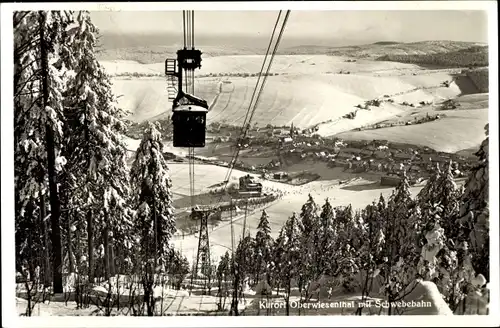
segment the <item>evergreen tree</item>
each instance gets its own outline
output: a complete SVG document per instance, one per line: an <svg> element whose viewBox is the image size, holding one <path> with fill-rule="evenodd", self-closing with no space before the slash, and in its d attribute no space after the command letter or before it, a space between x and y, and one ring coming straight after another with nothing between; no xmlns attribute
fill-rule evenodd
<svg viewBox="0 0 500 328"><path fill-rule="evenodd" d="M155 282L155 275L166 270L165 266L171 246L170 241L175 231L175 223L174 212L172 204L171 181L165 159L163 155L163 145L161 141L161 135L154 124L150 124L136 152L135 160L132 165L131 176L133 203L137 210L135 227L139 234L140 254L140 264L139 269L141 273L143 287L145 292L144 299L147 306L148 316L153 316L155 300L153 296L153 286Z"/></svg>
<svg viewBox="0 0 500 328"><path fill-rule="evenodd" d="M58 175L66 159L60 154L63 148L62 127L64 120L62 103L64 87L63 78L64 69L58 65L58 61L65 48L64 30L72 20L72 12L56 11L20 12L14 14L14 101L16 112L15 140L16 146L16 159L21 165L22 171L17 171L16 187L17 213L23 213L27 203L31 203L30 207L39 209L39 216L46 215L45 195L48 195L50 206L50 232L53 284L54 292L62 294L62 253L60 219L61 212ZM47 227L43 226L43 232L40 236L47 236ZM41 242L47 252L49 242ZM16 218L23 221L23 214ZM19 177L24 175L32 178ZM31 209L27 212L32 213Z"/></svg>
<svg viewBox="0 0 500 328"><path fill-rule="evenodd" d="M248 278L253 271L252 265L254 257L253 253L255 241L249 236L245 236L239 243L231 263L231 268L233 279L233 291L230 314L239 315L238 305L240 300L243 295L243 287Z"/></svg>
<svg viewBox="0 0 500 328"><path fill-rule="evenodd" d="M441 222L442 212L442 208L440 204L438 185L442 175L442 173L438 163L435 168L426 184L419 193L416 198L421 213L420 214L421 219L420 222L419 236L420 236L418 244L422 246L426 244L425 234L434 229L435 225Z"/></svg>
<svg viewBox="0 0 500 328"><path fill-rule="evenodd" d="M280 232L277 242L276 249L283 250L283 252L279 257L277 265L278 267L279 277L281 284L285 289L286 313L289 316L290 304L290 295L292 284L292 279L297 279L302 272L303 269L301 263L302 254L301 253L301 229L297 215L294 213L286 222Z"/></svg>
<svg viewBox="0 0 500 328"><path fill-rule="evenodd" d="M256 277L257 283L260 279L260 276L263 272L266 276L266 280L269 285L270 283L270 271L272 256L272 250L273 240L270 234L271 230L269 223L269 216L265 210L263 210L257 229L255 240L255 258L254 260L256 273Z"/></svg>
<svg viewBox="0 0 500 328"><path fill-rule="evenodd" d="M357 230L361 243L358 248L359 250L359 259L358 257L359 268L364 271L362 277L365 279L361 282L362 296L365 298L369 296L373 285L373 280L377 277L384 262L383 258L384 250L387 246L385 243L385 236L383 232L384 222L385 218L383 212L385 208L384 200L381 194L378 204L374 202L366 207L359 216L359 226ZM361 314L362 309L360 308L357 314Z"/></svg>
<svg viewBox="0 0 500 328"><path fill-rule="evenodd" d="M464 239L469 243L473 257L473 266L476 272L482 274L489 281L490 272L489 271L490 254L489 249L489 140L488 123L485 127L486 138L482 143L479 150L475 154L478 158L478 163L474 166L465 185L465 190L461 199L461 206L459 212L461 226Z"/></svg>
<svg viewBox="0 0 500 328"><path fill-rule="evenodd" d="M238 263L238 267L241 275L242 280L241 283L244 283L244 281L256 272L254 260L256 257L254 251L256 248L255 244L255 240L251 237L247 235L239 242L235 255L236 262Z"/></svg>
<svg viewBox="0 0 500 328"><path fill-rule="evenodd" d="M353 280L354 276L358 269L356 262L357 252L353 246L357 241L357 231L355 217L354 219L352 206L349 204L347 207L335 207L336 217L334 224L334 230L337 236L335 245L336 253L335 260L330 263L334 265L331 269L335 276L340 278L341 284L346 291L351 292L355 281Z"/></svg>
<svg viewBox="0 0 500 328"><path fill-rule="evenodd" d="M318 217L317 213L318 207L311 195L309 193L307 202L303 205L301 211L300 216L301 222L300 226L303 233L307 238L311 233L317 229Z"/></svg>
<svg viewBox="0 0 500 328"><path fill-rule="evenodd" d="M218 309L222 309L225 308L225 300L228 292L227 283L231 274L231 263L230 265L231 260L229 252L227 251L224 256L222 256L217 267L216 274L218 286L218 295L219 299L218 304ZM222 301L224 298L224 302Z"/></svg>
<svg viewBox="0 0 500 328"><path fill-rule="evenodd" d="M383 268L383 275L385 279L385 292L389 302L404 296L409 293L416 282L417 272L416 266L419 259L414 228L417 218L414 214L419 212L415 205L410 193L407 175L403 173L402 179L395 192L391 196L388 203L387 218L385 225L384 233L386 238L387 251L385 256ZM394 314L392 308L393 307L389 307L389 314Z"/></svg>
<svg viewBox="0 0 500 328"><path fill-rule="evenodd" d="M301 242L301 251L302 257L301 261L302 269L298 277L298 286L300 292L306 291L306 299L309 295L307 293L309 289L309 285L318 278L321 273L319 265L321 256L317 251L317 247L319 243L319 224L318 207L310 193L307 202L302 207L300 215L300 226L302 233L300 238Z"/></svg>
<svg viewBox="0 0 500 328"><path fill-rule="evenodd" d="M167 263L166 268L166 272L171 278L173 286L178 290L181 288L182 283L188 274L189 272L189 263L186 257L178 250L174 249L170 249L169 255L166 260Z"/></svg>
<svg viewBox="0 0 500 328"><path fill-rule="evenodd" d="M331 262L336 260L335 248L336 242L336 233L334 229L334 222L336 217L336 213L333 208L328 199L326 199L325 203L322 208L320 219L319 242L317 251L320 255L319 260L319 272L329 275L333 275L335 273L332 270Z"/></svg>
<svg viewBox="0 0 500 328"><path fill-rule="evenodd" d="M436 202L437 195L439 191L437 187L441 174L439 163L436 163L436 167L432 172L429 179L425 185L416 197L419 202L421 207L424 208L426 204L432 204Z"/></svg>
<svg viewBox="0 0 500 328"><path fill-rule="evenodd" d="M155 262L155 267L161 263L164 256L168 254L170 246L170 240L175 231L175 223L172 203L171 182L166 162L163 156L163 145L161 141L161 135L154 124L150 124L136 152L135 160L132 165L131 174L134 202L136 206L138 219L137 225L138 231L141 231L141 244L143 248L144 263L151 261Z"/></svg>
<svg viewBox="0 0 500 328"><path fill-rule="evenodd" d="M453 218L458 214L458 207L459 199L461 195L460 190L457 186L454 180L452 169L452 164L451 159L445 166L443 171L440 177L437 182L437 198L439 199L444 211L443 214L444 218L448 219L447 222L453 222ZM447 224L444 221L443 224Z"/></svg>
<svg viewBox="0 0 500 328"><path fill-rule="evenodd" d="M125 113L117 107L111 88L111 82L96 58L97 38L98 31L91 21L88 12L78 12L74 27L69 30L70 45L62 58L64 64L72 69L73 74L68 76L68 88L65 94L65 115L67 123L64 130L67 145L65 152L69 159L63 179L69 189L73 186L81 186L76 192L73 188L67 191L67 206L73 208L75 213L80 213L71 218L69 212L67 219L70 226L74 222L87 235L89 276L93 276L93 254L94 250L93 239L97 231L101 232L104 251L104 272L107 277L115 274L115 250L123 261L129 249L123 244L134 242L131 238L132 220L128 205L130 193L126 156L127 152L122 137L126 127L123 121ZM72 239L68 237L70 246ZM119 244L114 246L114 241Z"/></svg>
<svg viewBox="0 0 500 328"><path fill-rule="evenodd" d="M34 254L30 253L33 249L42 248L47 260L49 260L49 244L38 238L34 238L33 229L37 221L44 224L44 234L37 236L42 236L50 232L41 212L45 212L47 205L44 199L47 195L46 155L43 119L44 114L40 96L40 72L39 43L35 40L38 23L38 16L36 12L15 12L13 17L14 25L14 155L15 214L16 271L21 272L21 266L25 263L31 264L32 276L36 266L41 263L34 263ZM47 275L50 263L43 266L43 275ZM37 209L41 213L37 215Z"/></svg>

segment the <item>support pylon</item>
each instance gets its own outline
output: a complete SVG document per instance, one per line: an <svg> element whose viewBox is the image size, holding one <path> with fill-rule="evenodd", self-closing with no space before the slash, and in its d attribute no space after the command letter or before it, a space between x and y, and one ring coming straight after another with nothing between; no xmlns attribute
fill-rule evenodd
<svg viewBox="0 0 500 328"><path fill-rule="evenodd" d="M198 209L193 209L193 217L200 219L199 241L194 270L192 274L192 281L195 276L198 277L198 274L208 275L211 269L210 246L208 230L208 218L212 212L212 210Z"/></svg>

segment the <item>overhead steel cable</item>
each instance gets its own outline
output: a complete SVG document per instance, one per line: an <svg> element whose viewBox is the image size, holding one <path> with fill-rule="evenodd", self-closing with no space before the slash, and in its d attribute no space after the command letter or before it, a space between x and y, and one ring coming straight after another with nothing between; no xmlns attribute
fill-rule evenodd
<svg viewBox="0 0 500 328"><path fill-rule="evenodd" d="M194 11L189 11L183 10L183 25L184 45L184 49L194 49ZM193 209L195 206L195 171L194 148L189 146L188 151L189 182L191 206ZM188 69L184 69L184 80L186 93L193 94L194 92L194 72Z"/></svg>
<svg viewBox="0 0 500 328"><path fill-rule="evenodd" d="M264 59L248 110L247 111L238 142L235 153L233 156L229 166L228 172L224 181L224 186L218 202L220 204L225 191L227 190L227 186L241 149L241 144L246 137L251 122L256 110L258 102L263 91L267 77L272 65L272 63L278 48L291 11L287 10L285 17L281 26L279 35L277 40L275 43L273 50L264 78L257 95L253 108L251 105L258 87L260 78L261 78L270 49L272 45L277 27L281 17L282 11L279 12ZM234 253L234 240L233 219L231 214L230 221L231 229L232 251ZM244 223L242 235L243 239L245 235L245 228L248 212L248 208L246 207L244 218ZM232 198L230 204L230 210L232 215ZM247 207L248 205L248 199L247 201Z"/></svg>
<svg viewBox="0 0 500 328"><path fill-rule="evenodd" d="M263 81L257 94L257 98L252 109L250 106L247 112L246 119L242 128L242 133L240 134L239 141L243 141L247 134L252 119L254 115L257 108L257 104L261 94L263 90L272 65L272 63L278 48L288 20L291 10L287 10L285 17L281 26L279 35L277 40L274 46L270 61L269 61L266 73L263 78ZM237 160L241 149L241 144L237 144L236 150L229 165L228 172L224 181L224 186L223 190L226 190L228 183ZM280 19L282 11L280 11L276 22L266 54L264 59L263 66L259 75L259 80L262 74L263 68L265 65L269 51L273 43L275 31ZM258 89L258 82L254 91ZM223 194L222 194L220 199L222 199Z"/></svg>
<svg viewBox="0 0 500 328"><path fill-rule="evenodd" d="M288 10L285 16L282 28L281 27L280 33L277 40L273 50L269 65L264 76L264 79L256 99L255 103L254 108L249 119L249 122L251 122L259 101L270 71L271 66L277 51L284 31L284 26L285 28L290 12L290 10ZM245 133L245 137L248 132L248 124Z"/></svg>
<svg viewBox="0 0 500 328"><path fill-rule="evenodd" d="M266 51L266 54L259 73L255 88L254 89L244 120L240 134L244 132L245 127L247 123L248 117L251 110L253 101L257 91L260 80L262 76L262 72L263 72L270 49L271 48L275 33L281 16L281 11L280 11L277 18L276 22L274 26L270 41Z"/></svg>
<svg viewBox="0 0 500 328"><path fill-rule="evenodd" d="M280 11L276 20L266 52L257 80L256 85L252 94L249 106L247 110L243 124L241 130L240 135L237 140L237 143L241 143L243 139L242 137L245 130L246 125L248 125L248 118L252 108L253 101L257 92L259 83L262 76L269 52L273 43L276 30L279 23L282 11ZM239 152L239 145L237 144L237 148L229 164L229 168L224 180L225 184L223 190L227 189L226 188L232 172L232 168L237 160L237 152ZM222 200L222 194L221 197Z"/></svg>

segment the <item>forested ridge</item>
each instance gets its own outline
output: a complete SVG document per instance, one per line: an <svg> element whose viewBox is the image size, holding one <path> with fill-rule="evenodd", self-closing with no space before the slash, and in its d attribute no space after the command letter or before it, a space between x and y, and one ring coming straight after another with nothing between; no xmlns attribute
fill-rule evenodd
<svg viewBox="0 0 500 328"><path fill-rule="evenodd" d="M456 51L421 54L411 54L405 55L389 54L376 58L380 61L393 61L411 64L426 65L430 65L444 67L462 68L473 67L485 67L489 65L488 52L488 46L474 46L466 49L461 49Z"/></svg>

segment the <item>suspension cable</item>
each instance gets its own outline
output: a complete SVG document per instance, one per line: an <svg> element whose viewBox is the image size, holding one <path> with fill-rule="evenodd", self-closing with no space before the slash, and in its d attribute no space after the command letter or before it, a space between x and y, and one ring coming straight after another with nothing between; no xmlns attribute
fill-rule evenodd
<svg viewBox="0 0 500 328"><path fill-rule="evenodd" d="M184 50L189 48L194 49L194 11L183 10L183 26L184 46ZM191 203L191 208L194 208L195 204L195 174L194 170L195 168L194 151L194 147L188 147L188 156L189 178L190 197ZM194 73L192 70L184 69L184 82L186 93L193 94L194 92Z"/></svg>
<svg viewBox="0 0 500 328"><path fill-rule="evenodd" d="M275 34L281 15L282 11L280 11L276 20L270 40L264 58L257 80L256 85L252 94L249 106L247 110L243 124L237 141L238 143L242 142L242 137L245 130L245 126L248 125L248 120L249 114L251 110L253 101L255 97L256 91L257 93L259 83L262 76L269 52L273 43L274 38ZM239 144L237 144L237 148L235 153L232 158L229 164L229 169L224 179L225 185L224 189L225 189L230 178L232 172L232 168L235 163L234 163L237 159L236 152L238 152ZM222 199L222 194L221 197Z"/></svg>
<svg viewBox="0 0 500 328"><path fill-rule="evenodd" d="M184 44L184 48L186 48L186 43L187 39L186 32L186 11L183 10L183 33L184 39L183 37Z"/></svg>
<svg viewBox="0 0 500 328"><path fill-rule="evenodd" d="M289 16L291 11L287 10L285 17L281 25L279 34L275 43L274 40L276 32L283 11L280 10L274 26L273 30L260 71L244 120L238 139L238 143L229 166L224 182L223 190L226 190L227 186L241 149L241 143L246 138L251 122L253 118L271 68L273 60L276 54L278 48ZM194 11L189 11L183 10L184 48L190 48L194 49ZM189 167L191 206L195 207L195 188L194 159L194 148L188 147L188 157ZM194 72L185 69L185 78L186 92L194 94ZM264 75L264 70L273 42L274 45L268 65ZM222 201L223 194L221 194L218 203ZM262 82L259 89L259 84L262 78Z"/></svg>
<svg viewBox="0 0 500 328"><path fill-rule="evenodd" d="M249 114L251 110L252 106L258 87L266 62L272 43L281 15L282 11L280 11L277 18L276 22L274 26L270 41L268 47L266 51L266 54L259 73L255 88L254 89L244 120L240 134L241 135L242 135L246 127Z"/></svg>
<svg viewBox="0 0 500 328"><path fill-rule="evenodd" d="M285 17L281 26L279 35L274 47L266 72L263 78L263 82L257 94L256 102L254 104L253 108L249 107L246 117L249 119L245 121L242 127L242 131L240 135L239 141L242 142L246 136L248 132L251 121L255 113L257 106L258 101L262 92L275 55L277 51L280 42L289 16L291 11L287 10ZM223 190L226 190L228 183L237 160L240 152L240 144L237 145L235 152L229 165L228 172L224 181L224 186ZM282 11L280 11L271 38L264 60L263 66L259 75L259 79L262 74L265 63L270 49L273 42L275 31L281 16ZM219 202L222 200L223 194L221 194ZM258 81L255 89L256 91L258 87Z"/></svg>

